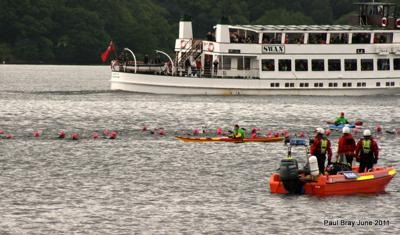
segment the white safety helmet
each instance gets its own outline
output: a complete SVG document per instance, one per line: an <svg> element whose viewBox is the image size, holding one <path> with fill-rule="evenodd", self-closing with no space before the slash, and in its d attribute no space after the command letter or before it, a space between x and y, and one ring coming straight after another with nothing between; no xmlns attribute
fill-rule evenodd
<svg viewBox="0 0 400 235"><path fill-rule="evenodd" d="M363 135L365 137L371 136L371 131L369 129L365 129L367 130L364 130Z"/></svg>
<svg viewBox="0 0 400 235"><path fill-rule="evenodd" d="M344 126L342 130L343 134L349 134L350 132L350 128L347 126L345 126L345 128Z"/></svg>
<svg viewBox="0 0 400 235"><path fill-rule="evenodd" d="M319 134L324 134L325 132L323 128L320 127L316 129L316 132Z"/></svg>

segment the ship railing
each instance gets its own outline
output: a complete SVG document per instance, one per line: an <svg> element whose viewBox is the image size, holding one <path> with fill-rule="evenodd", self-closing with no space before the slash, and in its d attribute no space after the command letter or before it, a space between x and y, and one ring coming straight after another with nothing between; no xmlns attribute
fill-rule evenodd
<svg viewBox="0 0 400 235"><path fill-rule="evenodd" d="M190 39L183 44L181 49L177 55L175 59L175 66L178 72L181 69L185 69L186 65L185 64L189 58L190 62L195 61L200 55L201 57L203 42L204 41L195 39Z"/></svg>

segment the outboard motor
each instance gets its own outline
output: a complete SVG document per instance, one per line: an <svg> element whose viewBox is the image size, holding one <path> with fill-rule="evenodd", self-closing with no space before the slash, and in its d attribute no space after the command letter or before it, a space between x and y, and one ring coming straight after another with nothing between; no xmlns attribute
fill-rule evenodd
<svg viewBox="0 0 400 235"><path fill-rule="evenodd" d="M298 164L296 159L290 158L286 158L281 160L279 171L279 175L285 189L291 194L300 194L302 190L302 184L300 180L299 179Z"/></svg>

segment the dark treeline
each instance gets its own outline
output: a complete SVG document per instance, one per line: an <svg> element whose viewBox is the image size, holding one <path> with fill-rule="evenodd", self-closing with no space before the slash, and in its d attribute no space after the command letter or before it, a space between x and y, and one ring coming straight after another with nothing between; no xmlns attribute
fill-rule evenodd
<svg viewBox="0 0 400 235"><path fill-rule="evenodd" d="M0 0L0 59L12 63L46 63L69 64L92 64L101 63L100 54L107 47L110 39L116 43L118 51L127 46L140 56L154 53L154 49L160 49L172 54L174 42L177 35L179 18L184 14L191 16L193 21L194 36L201 39L220 20L221 16L227 16L232 24L321 24L344 23L348 14L355 9L354 0L215 0L200 0L194 1L178 0L30 0Z"/></svg>

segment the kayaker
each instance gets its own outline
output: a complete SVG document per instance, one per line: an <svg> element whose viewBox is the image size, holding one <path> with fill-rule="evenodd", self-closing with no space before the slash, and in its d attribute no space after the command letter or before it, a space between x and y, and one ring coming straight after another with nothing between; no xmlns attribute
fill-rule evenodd
<svg viewBox="0 0 400 235"><path fill-rule="evenodd" d="M350 132L350 128L346 126L342 129L343 135L339 138L338 142L338 146L337 157L338 157L337 162L341 162L340 158L343 156L346 158L346 162L351 166L352 166L353 159L355 155L356 144L354 139L351 133Z"/></svg>
<svg viewBox="0 0 400 235"><path fill-rule="evenodd" d="M234 138L243 138L241 139L245 138L245 132L242 128L241 129L237 123L234 127L234 130L232 136Z"/></svg>
<svg viewBox="0 0 400 235"><path fill-rule="evenodd" d="M377 142L373 140L371 136L371 132L369 129L365 130L364 129L363 136L364 138L359 140L356 147L356 157L358 162L359 160L360 164L359 169L359 173L363 173L362 172L371 170L373 167L373 165L377 163L379 154L379 150Z"/></svg>
<svg viewBox="0 0 400 235"><path fill-rule="evenodd" d="M338 125L344 125L349 123L348 121L344 116L344 112L341 112L340 115L340 117L337 117L335 123L336 127Z"/></svg>
<svg viewBox="0 0 400 235"><path fill-rule="evenodd" d="M314 156L316 156L318 162L318 166L320 174L324 174L325 167L326 155L328 155L328 165L330 165L332 156L331 143L329 139L323 134L325 133L324 129L320 127L316 129L316 135L310 148L310 154Z"/></svg>

